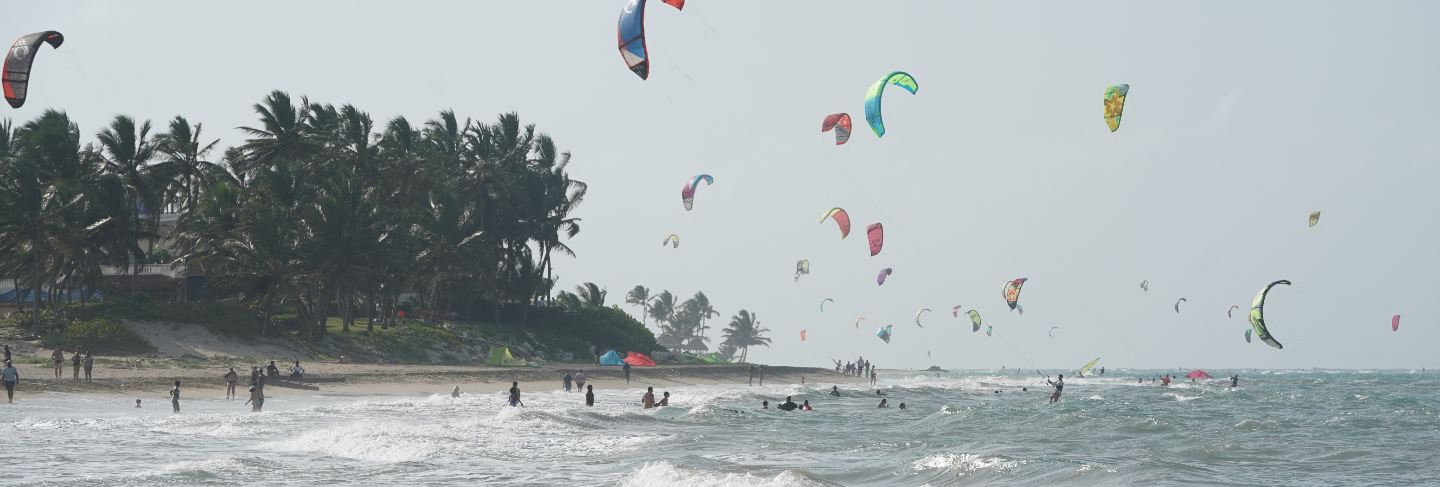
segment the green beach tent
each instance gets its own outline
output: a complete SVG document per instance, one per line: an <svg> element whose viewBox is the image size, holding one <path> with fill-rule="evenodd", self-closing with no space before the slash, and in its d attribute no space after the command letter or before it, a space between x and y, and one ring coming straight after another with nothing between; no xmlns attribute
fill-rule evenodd
<svg viewBox="0 0 1440 487"><path fill-rule="evenodd" d="M517 367L526 366L527 362L513 356L507 346L497 346L492 348L489 357L486 364L492 366L511 367Z"/></svg>

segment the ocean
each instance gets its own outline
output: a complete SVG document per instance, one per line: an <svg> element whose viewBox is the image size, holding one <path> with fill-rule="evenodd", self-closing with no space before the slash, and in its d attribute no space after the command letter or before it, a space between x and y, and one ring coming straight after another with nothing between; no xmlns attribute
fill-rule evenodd
<svg viewBox="0 0 1440 487"><path fill-rule="evenodd" d="M1068 379L1062 402L1047 404L1049 389L1033 371L883 372L879 388L893 407L878 410L876 388L842 385L839 399L826 395L832 384L745 386L735 385L671 388L671 407L640 410L641 385L597 384L597 406L585 408L582 394L559 392L559 383L523 383L525 408L506 407L501 394L398 396L313 395L271 398L262 414L218 397L186 398L178 415L158 392L138 411L128 397L22 393L19 404L0 406L0 443L5 447L0 485L238 485L277 486L331 484L384 485L617 485L625 486L996 485L1440 485L1440 383L1436 374L1413 371L1240 371L1240 388L1230 389L1228 380L1178 381L1167 388L1137 381L1163 372L1109 369L1104 377ZM813 403L812 412L760 410L761 400L779 403L788 395ZM1213 370L1217 378L1233 371Z"/></svg>

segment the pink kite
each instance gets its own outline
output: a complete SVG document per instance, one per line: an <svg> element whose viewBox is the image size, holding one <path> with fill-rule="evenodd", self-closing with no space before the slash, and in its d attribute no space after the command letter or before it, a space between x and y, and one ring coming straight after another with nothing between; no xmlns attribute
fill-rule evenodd
<svg viewBox="0 0 1440 487"><path fill-rule="evenodd" d="M869 242L870 254L872 256L878 255L881 251L883 247L884 235L883 227L881 223L875 223L867 226L867 233Z"/></svg>
<svg viewBox="0 0 1440 487"><path fill-rule="evenodd" d="M807 333L805 329L800 330L800 339L803 343L806 339Z"/></svg>
<svg viewBox="0 0 1440 487"><path fill-rule="evenodd" d="M893 272L892 268L883 268L878 274L876 278L877 285L883 285L887 279Z"/></svg>
<svg viewBox="0 0 1440 487"><path fill-rule="evenodd" d="M1400 320L1400 315L1397 314L1392 317L1392 331L1398 331Z"/></svg>
<svg viewBox="0 0 1440 487"><path fill-rule="evenodd" d="M632 366L655 366L656 364L652 359L643 353L635 352L628 352L627 357L623 359L624 362Z"/></svg>
<svg viewBox="0 0 1440 487"><path fill-rule="evenodd" d="M838 113L827 115L822 122L822 133L834 130L835 134L836 145L842 145L847 142L850 136L852 128L852 124L851 117L846 113Z"/></svg>
<svg viewBox="0 0 1440 487"><path fill-rule="evenodd" d="M1210 379L1214 378L1204 371L1198 369L1190 372L1186 375L1187 378L1194 379Z"/></svg>

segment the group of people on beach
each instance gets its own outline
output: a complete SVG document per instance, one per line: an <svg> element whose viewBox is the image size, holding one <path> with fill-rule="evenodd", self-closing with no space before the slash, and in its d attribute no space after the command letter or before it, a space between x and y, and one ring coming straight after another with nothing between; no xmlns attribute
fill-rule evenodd
<svg viewBox="0 0 1440 487"><path fill-rule="evenodd" d="M92 354L88 351L81 352L78 347L70 358L72 365L73 379L80 379L80 373L83 367L84 379L87 381L91 380L94 358ZM65 361L65 351L58 346L52 353L51 357L54 367L55 378L63 378L63 364ZM9 355L7 352L7 362ZM8 345L6 348L8 353Z"/></svg>
<svg viewBox="0 0 1440 487"><path fill-rule="evenodd" d="M861 356L854 362L842 362L838 360L835 361L835 372L868 379L871 385L877 384L877 378L873 364Z"/></svg>

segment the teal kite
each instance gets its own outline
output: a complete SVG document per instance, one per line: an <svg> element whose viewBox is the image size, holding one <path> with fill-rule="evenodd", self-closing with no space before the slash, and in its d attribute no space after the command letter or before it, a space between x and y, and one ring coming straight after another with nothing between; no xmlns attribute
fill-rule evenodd
<svg viewBox="0 0 1440 487"><path fill-rule="evenodd" d="M918 90L918 82L910 74L900 71L893 71L869 87L864 103L866 121L878 137L883 137L886 132L882 115L882 97L885 87L892 84L906 90L912 94L916 94Z"/></svg>

